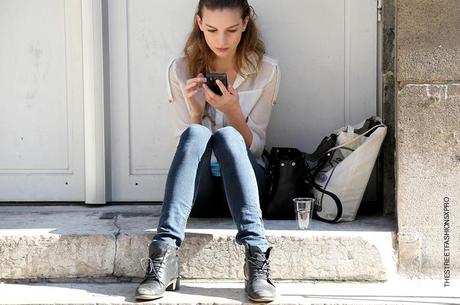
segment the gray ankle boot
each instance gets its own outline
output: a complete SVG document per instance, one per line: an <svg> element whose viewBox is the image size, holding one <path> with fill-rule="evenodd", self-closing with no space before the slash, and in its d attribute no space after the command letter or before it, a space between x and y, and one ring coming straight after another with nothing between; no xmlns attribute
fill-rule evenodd
<svg viewBox="0 0 460 305"><path fill-rule="evenodd" d="M152 241L149 246L149 253L148 264L145 277L136 290L135 299L150 300L161 298L165 291L178 290L180 285L178 259L178 248L167 244L161 241Z"/></svg>
<svg viewBox="0 0 460 305"><path fill-rule="evenodd" d="M276 288L271 278L271 272L269 264L269 257L272 247L269 247L265 253L260 248L252 246L245 245L245 261L244 265L245 285L245 290L250 300L258 302L266 302L273 301L276 296Z"/></svg>

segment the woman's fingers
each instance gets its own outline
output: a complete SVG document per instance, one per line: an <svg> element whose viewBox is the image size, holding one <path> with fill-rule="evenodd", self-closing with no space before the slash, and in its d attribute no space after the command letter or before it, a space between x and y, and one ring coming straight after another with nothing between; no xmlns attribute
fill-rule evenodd
<svg viewBox="0 0 460 305"><path fill-rule="evenodd" d="M188 79L186 83L187 85L191 83L202 83L206 82L206 78L202 77L198 77L194 78Z"/></svg>
<svg viewBox="0 0 460 305"><path fill-rule="evenodd" d="M197 87L206 82L206 78L198 77L196 78L194 78L187 80L185 89L188 90L193 90Z"/></svg>
<svg viewBox="0 0 460 305"><path fill-rule="evenodd" d="M236 91L233 86L233 84L229 84L228 89L228 90L231 94L235 94L236 92Z"/></svg>
<svg viewBox="0 0 460 305"><path fill-rule="evenodd" d="M206 84L203 84L204 92L205 90L205 95L207 99L208 102L214 102L215 97L216 99L216 94L211 90L209 88Z"/></svg>
<svg viewBox="0 0 460 305"><path fill-rule="evenodd" d="M192 83L187 84L185 88L187 92L188 91L193 90L197 88L198 87L198 83L194 82L190 82Z"/></svg>
<svg viewBox="0 0 460 305"><path fill-rule="evenodd" d="M229 92L222 82L220 80L216 80L216 84L217 84L221 91L224 95L229 94Z"/></svg>
<svg viewBox="0 0 460 305"><path fill-rule="evenodd" d="M187 96L189 99L193 97L198 91L199 90L193 90L195 91L188 92Z"/></svg>

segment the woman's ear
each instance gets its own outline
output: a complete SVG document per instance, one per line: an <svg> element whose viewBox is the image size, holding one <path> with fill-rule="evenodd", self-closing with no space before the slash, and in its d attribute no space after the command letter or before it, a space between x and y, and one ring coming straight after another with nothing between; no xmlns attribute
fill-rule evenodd
<svg viewBox="0 0 460 305"><path fill-rule="evenodd" d="M247 25L249 21L249 18L251 17L248 16L247 15L243 21L243 33L246 29Z"/></svg>
<svg viewBox="0 0 460 305"><path fill-rule="evenodd" d="M195 18L197 24L201 31L204 31L202 27L202 21L199 15L197 14Z"/></svg>

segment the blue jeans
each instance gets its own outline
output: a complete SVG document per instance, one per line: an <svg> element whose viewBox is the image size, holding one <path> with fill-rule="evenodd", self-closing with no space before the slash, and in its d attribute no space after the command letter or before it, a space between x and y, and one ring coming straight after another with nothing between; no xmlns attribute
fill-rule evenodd
<svg viewBox="0 0 460 305"><path fill-rule="evenodd" d="M259 199L267 191L268 177L266 169L256 162L255 157L247 147L241 134L233 127L229 126L218 129L213 135L207 127L197 124L191 124L182 134L167 177L164 199L156 235L152 238L180 247L185 235L186 224L193 207L195 216L199 216L205 211L213 210L219 216L225 216L225 209L222 208L223 202L227 205L237 228L236 242L241 245L258 246L262 251L266 251L269 246L266 240ZM211 176L210 161L212 150L219 164L222 177ZM216 184L222 183L226 200L220 200L223 194L212 195Z"/></svg>

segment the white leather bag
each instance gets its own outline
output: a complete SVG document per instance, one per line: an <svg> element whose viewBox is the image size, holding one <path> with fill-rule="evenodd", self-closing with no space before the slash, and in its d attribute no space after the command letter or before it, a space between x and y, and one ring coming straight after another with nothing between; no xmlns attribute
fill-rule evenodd
<svg viewBox="0 0 460 305"><path fill-rule="evenodd" d="M322 191L316 188L312 188L313 193L316 200L314 209L315 217L321 220L329 222L353 221L359 208L375 162L380 150L381 145L386 135L387 128L379 117L375 116L356 125L343 127L335 131L337 135L336 146L328 150L328 160L314 178L315 184L321 187ZM368 130L364 124L373 122ZM342 208L340 212L340 205ZM360 134L356 133L357 130Z"/></svg>

